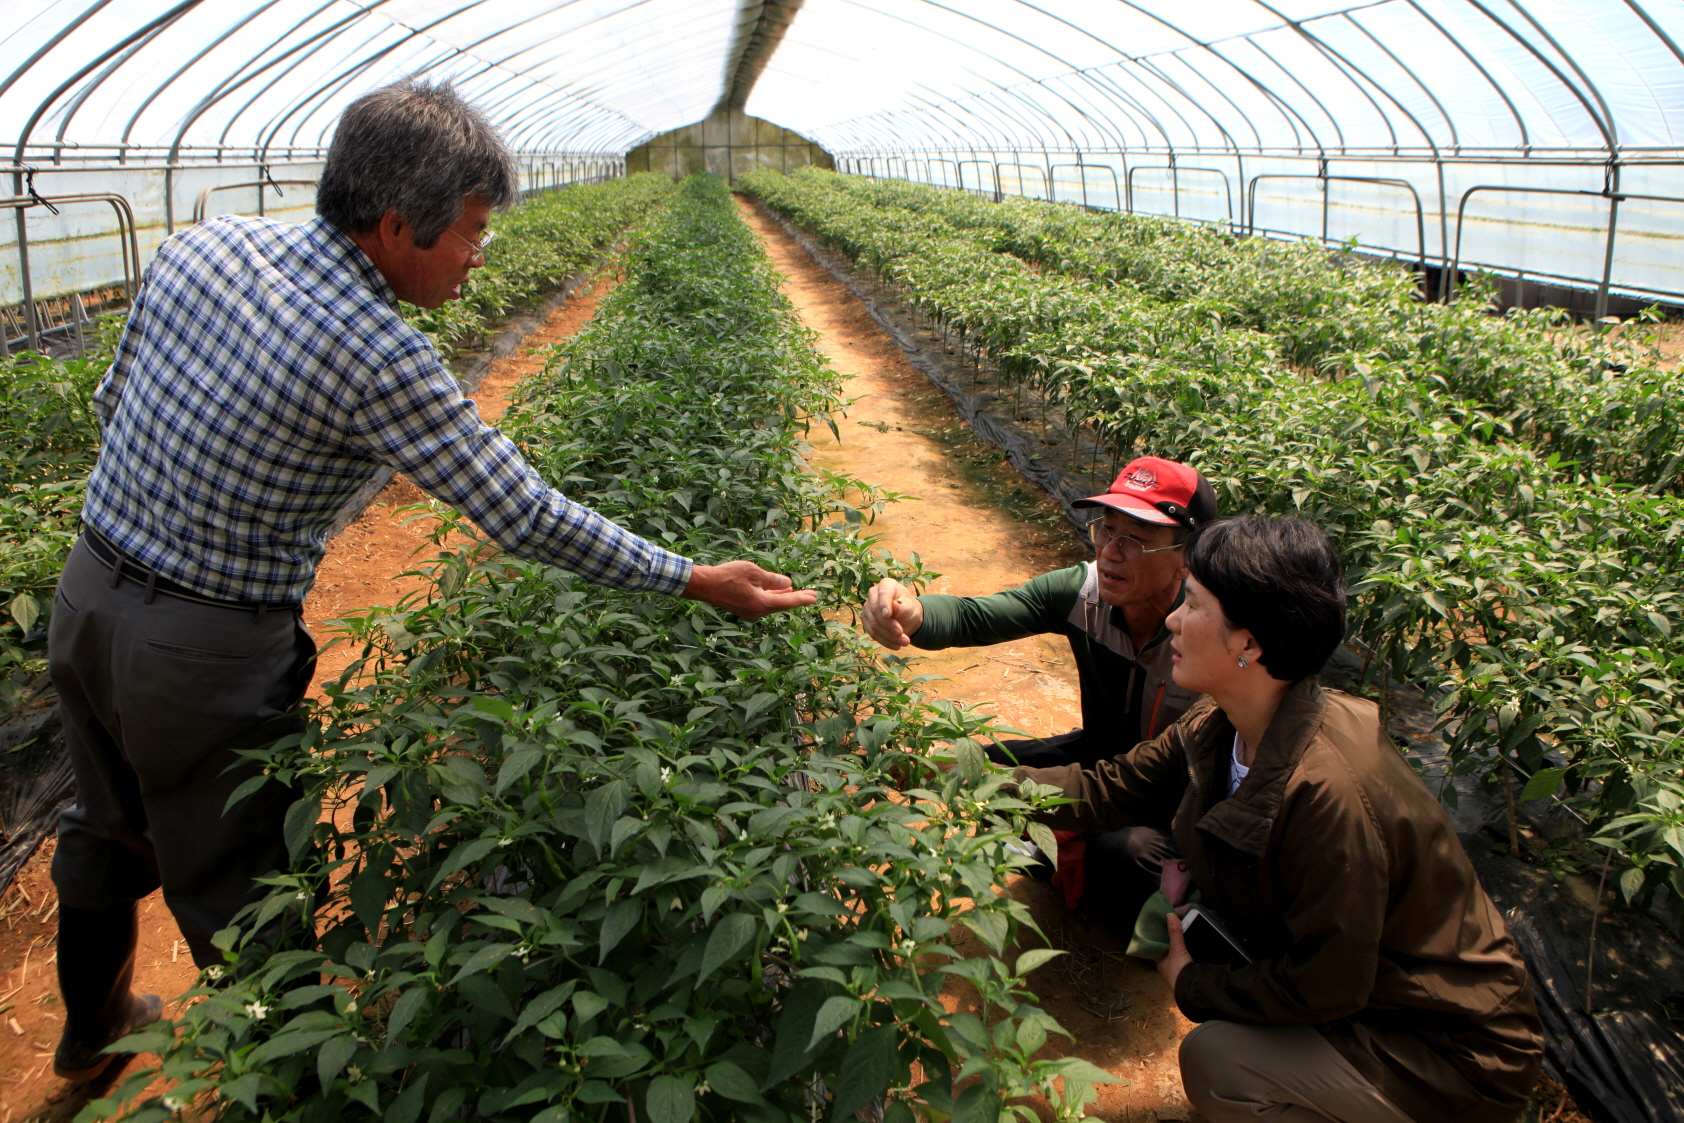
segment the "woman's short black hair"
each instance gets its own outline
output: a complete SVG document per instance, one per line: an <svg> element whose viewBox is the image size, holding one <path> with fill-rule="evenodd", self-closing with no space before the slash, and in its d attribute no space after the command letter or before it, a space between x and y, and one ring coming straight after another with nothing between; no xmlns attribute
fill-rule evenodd
<svg viewBox="0 0 1684 1123"><path fill-rule="evenodd" d="M1339 559L1327 535L1318 527L1300 519L1247 516L1207 525L1190 538L1184 553L1185 563L1194 578L1216 598L1229 625L1252 632L1262 651L1259 661L1278 680L1294 682L1316 673L1323 667L1344 636L1346 596Z"/></svg>

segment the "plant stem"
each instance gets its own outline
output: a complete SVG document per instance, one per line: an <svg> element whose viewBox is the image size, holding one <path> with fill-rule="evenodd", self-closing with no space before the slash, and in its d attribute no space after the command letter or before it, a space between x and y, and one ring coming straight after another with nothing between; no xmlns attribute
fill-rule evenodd
<svg viewBox="0 0 1684 1123"><path fill-rule="evenodd" d="M1614 850L1609 849L1606 854L1593 904L1593 913L1587 955L1587 964L1584 1012L1589 1017L1593 1011L1593 997L1594 963L1597 927L1599 921L1606 881Z"/></svg>
<svg viewBox="0 0 1684 1123"><path fill-rule="evenodd" d="M1519 857L1521 852L1518 831L1518 819L1513 784L1514 766L1510 761L1506 750L1499 749L1499 755L1504 767L1501 782L1504 790L1507 821L1509 833L1510 852L1512 856Z"/></svg>

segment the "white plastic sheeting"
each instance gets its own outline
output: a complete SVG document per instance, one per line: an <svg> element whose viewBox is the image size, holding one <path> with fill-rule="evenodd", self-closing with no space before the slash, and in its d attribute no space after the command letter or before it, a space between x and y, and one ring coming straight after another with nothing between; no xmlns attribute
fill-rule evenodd
<svg viewBox="0 0 1684 1123"><path fill-rule="evenodd" d="M845 168L982 190L1232 223L1259 232L1326 237L1442 266L1484 267L1684 303L1684 0L1384 0L1362 4L1317 0L1115 0L815 0L799 12L746 106L827 146Z"/></svg>
<svg viewBox="0 0 1684 1123"><path fill-rule="evenodd" d="M1207 151L1414 152L1677 149L1684 146L1684 2L1673 0L1396 0L1357 4L1310 0L1152 0L813 0L799 12L746 107L839 151L968 147Z"/></svg>
<svg viewBox="0 0 1684 1123"><path fill-rule="evenodd" d="M1490 265L1681 299L1683 290L1684 176L1684 0L805 0L754 87L746 111L812 138L859 170L1206 219L1271 231L1349 239L1404 256ZM0 137L15 162L40 166L40 180L123 165L169 166L173 178L209 164L246 163L242 177L317 160L341 109L358 94L408 73L450 78L498 121L533 169L554 154L620 154L651 136L701 120L721 99L741 31L759 5L741 0L8 0L0 41ZM190 201L173 182L162 187L164 231L184 220Z"/></svg>
<svg viewBox="0 0 1684 1123"><path fill-rule="evenodd" d="M513 142L524 148L621 152L651 132L702 118L718 98L724 61L735 31L737 0L344 0L184 0L8 0L6 27L0 38L0 120L19 132L6 140L28 158L53 157L49 145L67 143L104 153L113 145L141 145L179 152L228 145L266 151L323 145L342 106L368 89L416 71L448 78L505 124Z"/></svg>

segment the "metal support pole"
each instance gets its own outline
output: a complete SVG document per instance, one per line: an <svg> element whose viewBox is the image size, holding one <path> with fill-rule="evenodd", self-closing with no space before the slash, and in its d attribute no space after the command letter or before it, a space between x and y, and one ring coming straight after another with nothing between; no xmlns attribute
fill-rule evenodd
<svg viewBox="0 0 1684 1123"><path fill-rule="evenodd" d="M79 293L72 293L69 298L77 355L86 353L86 335L85 331L86 317L85 309Z"/></svg>
<svg viewBox="0 0 1684 1123"><path fill-rule="evenodd" d="M26 222L24 209L20 207L15 211L15 219L22 291L22 305L28 349L40 351L39 334L35 306L34 306L28 254ZM24 194L24 174L20 171L14 174L14 194L20 196Z"/></svg>
<svg viewBox="0 0 1684 1123"><path fill-rule="evenodd" d="M1439 208L1441 231L1441 276L1438 299L1440 303L1448 301L1450 281L1450 245L1443 161L1435 153L1435 161L1439 198ZM1458 252L1460 236L1460 218L1458 224Z"/></svg>
<svg viewBox="0 0 1684 1123"><path fill-rule="evenodd" d="M164 170L164 195L166 226L166 237L174 234L173 179L174 166L166 166Z"/></svg>
<svg viewBox="0 0 1684 1123"><path fill-rule="evenodd" d="M1325 248L1328 242L1330 194L1329 189L1328 162L1323 156L1318 162L1318 174L1322 196L1321 205L1321 240Z"/></svg>
<svg viewBox="0 0 1684 1123"><path fill-rule="evenodd" d="M1599 321L1607 315L1608 299L1616 241L1617 212L1620 196L1620 165L1611 159L1605 186L1609 199L1609 207L1604 266L1596 300L1595 316Z"/></svg>

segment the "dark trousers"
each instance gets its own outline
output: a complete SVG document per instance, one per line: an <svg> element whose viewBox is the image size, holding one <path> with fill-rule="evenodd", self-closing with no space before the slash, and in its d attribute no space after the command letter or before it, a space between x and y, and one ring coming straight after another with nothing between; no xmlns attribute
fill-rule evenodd
<svg viewBox="0 0 1684 1123"><path fill-rule="evenodd" d="M253 879L288 865L281 829L285 813L300 792L272 781L225 812L228 796L258 768L237 753L303 730L298 707L313 667L315 647L295 610L256 611L153 594L130 577L113 584L113 572L80 541L72 552L58 586L49 633L49 666L78 788L77 805L62 816L52 871L62 908L73 919L130 915L134 903L159 887L200 967L222 962L210 938L262 892ZM113 923L111 936L133 945L133 924ZM78 945L85 962L100 958ZM78 930L76 940L98 940Z"/></svg>
<svg viewBox="0 0 1684 1123"><path fill-rule="evenodd" d="M1080 911L1095 921L1130 932L1146 899L1159 888L1161 862L1180 856L1168 831L1144 825L1086 835ZM1090 767L1096 758L1088 751L1095 747L1085 743L1082 729L1044 739L1006 740L985 750L993 762L1010 767L1046 768L1073 765Z"/></svg>

